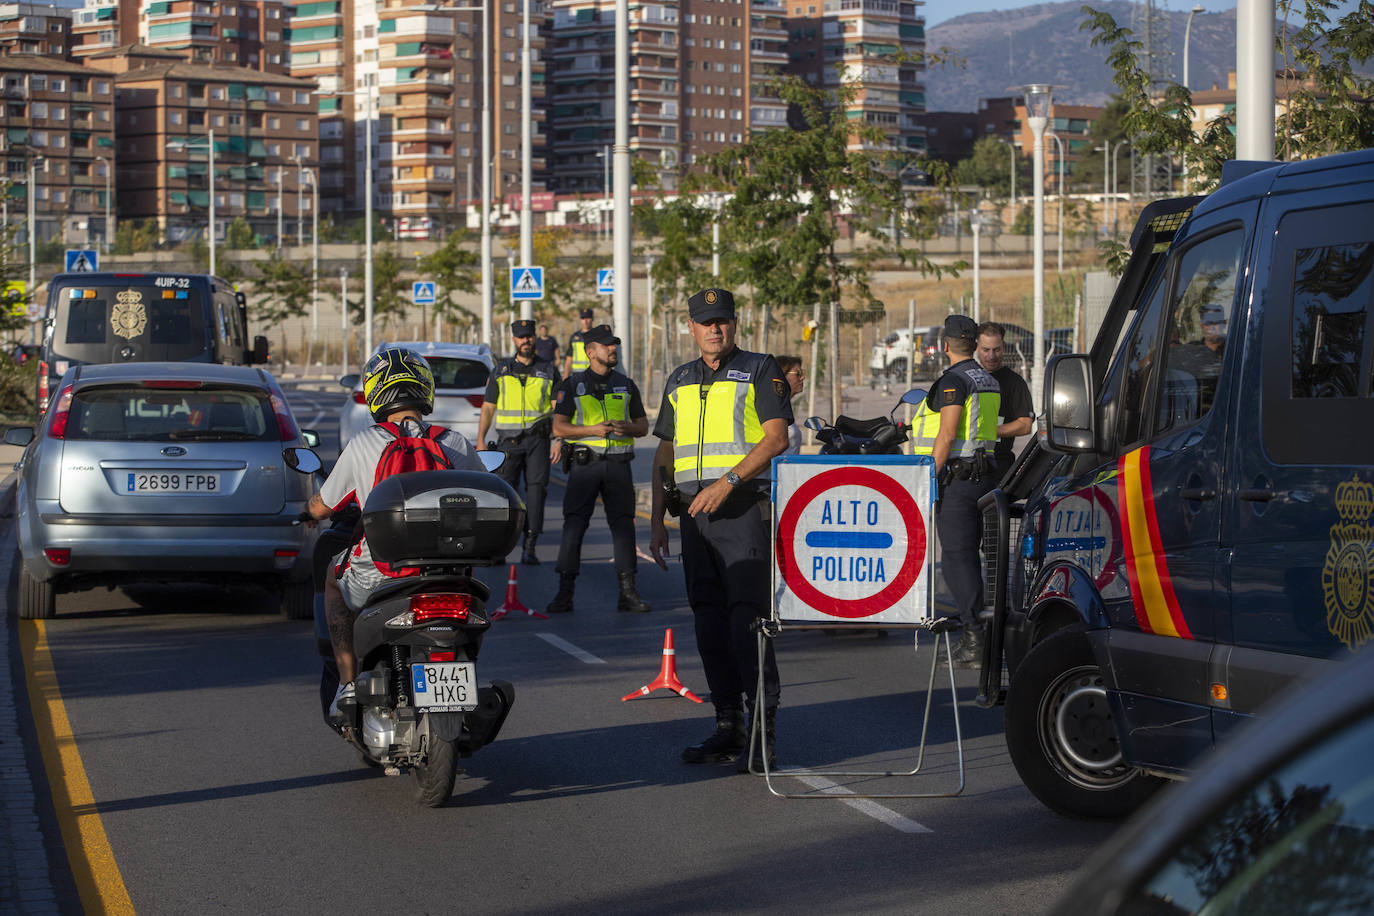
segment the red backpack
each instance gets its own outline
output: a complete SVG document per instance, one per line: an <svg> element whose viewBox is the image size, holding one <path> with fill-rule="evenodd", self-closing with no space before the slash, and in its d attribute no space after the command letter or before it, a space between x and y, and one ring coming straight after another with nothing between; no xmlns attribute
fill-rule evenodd
<svg viewBox="0 0 1374 916"><path fill-rule="evenodd" d="M403 434L399 425L390 421L376 424L393 436L393 441L386 446L378 460L373 487L382 480L395 474L417 471L453 469L453 464L437 441L448 431L444 427L430 426L418 437Z"/></svg>

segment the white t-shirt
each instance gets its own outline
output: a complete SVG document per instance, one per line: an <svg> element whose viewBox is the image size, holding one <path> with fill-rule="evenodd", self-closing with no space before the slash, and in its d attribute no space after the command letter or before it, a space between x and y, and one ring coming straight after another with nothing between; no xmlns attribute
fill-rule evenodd
<svg viewBox="0 0 1374 916"><path fill-rule="evenodd" d="M321 500L335 512L355 500L360 507L365 505L374 484L378 463L384 450L395 438L381 426L373 425L353 438L345 449L320 491ZM486 470L468 441L461 433L448 429L437 441L457 470ZM345 575L353 576L359 586L371 588L389 579L377 569L364 537L349 555L349 565ZM411 427L407 434L418 437L430 426L407 419L403 422Z"/></svg>

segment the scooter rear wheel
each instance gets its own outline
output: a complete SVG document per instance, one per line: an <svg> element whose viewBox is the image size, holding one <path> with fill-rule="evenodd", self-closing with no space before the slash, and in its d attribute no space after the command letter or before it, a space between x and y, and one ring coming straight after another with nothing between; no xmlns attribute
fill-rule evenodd
<svg viewBox="0 0 1374 916"><path fill-rule="evenodd" d="M419 803L432 808L443 807L449 800L456 780L458 755L456 741L448 741L431 739L426 761L412 768Z"/></svg>

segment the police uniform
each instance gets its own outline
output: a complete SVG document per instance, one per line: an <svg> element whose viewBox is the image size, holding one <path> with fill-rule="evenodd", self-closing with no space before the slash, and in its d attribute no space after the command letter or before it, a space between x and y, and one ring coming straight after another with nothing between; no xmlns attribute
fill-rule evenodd
<svg viewBox="0 0 1374 916"><path fill-rule="evenodd" d="M1000 412L1001 422L1009 422L1023 418L1033 418L1034 413L1032 400L1028 385L1023 377L1009 366L1004 365L991 373L998 383L1000 391ZM994 453L994 480L1000 482L1015 463L1015 436L998 437Z"/></svg>
<svg viewBox="0 0 1374 916"><path fill-rule="evenodd" d="M733 470L764 437L763 423L777 419L792 423L789 389L773 357L736 348L723 356L714 371L700 358L676 368L668 377L654 434L673 445L673 478L686 508L700 491L724 476L735 488L716 512L680 515L681 555L689 601L694 614L696 640L716 715L716 733L699 745L683 750L683 760L693 764L738 757L745 737L743 700L752 710L759 675L754 621L770 615L770 465L752 479L740 482ZM689 315L696 324L734 316L734 300L728 290L708 289L689 299ZM771 740L773 716L780 699L780 683L771 639L767 644L763 670L765 719Z"/></svg>
<svg viewBox="0 0 1374 916"><path fill-rule="evenodd" d="M966 665L981 659L981 636L975 624L983 603L983 582L979 550L982 532L982 519L976 503L996 485L991 451L995 445L1000 406L1000 390L997 380L970 356L954 363L941 375L913 419L913 454L933 454L942 408L959 405L962 409L954 440L939 476L939 500L936 507L936 523L941 549L941 569L954 603L954 616L963 624L965 631L957 658ZM945 340L958 339L977 342L977 325L968 317L954 314L945 320Z"/></svg>
<svg viewBox="0 0 1374 916"><path fill-rule="evenodd" d="M567 352L571 359L569 375L586 370L591 364L586 354L585 345L585 332L579 330L573 333L570 338ZM585 309L580 312L579 318L589 319L593 318L593 312L589 309Z"/></svg>
<svg viewBox="0 0 1374 916"><path fill-rule="evenodd" d="M636 503L630 463L634 454L634 438L613 436L569 439L565 442L564 465L569 474L563 501L564 524L557 565L560 581L559 592L545 610L554 613L572 612L573 585L580 569L582 541L599 495L612 536L614 564L619 584L618 611L649 612L650 606L640 598L635 587L636 563L634 516ZM633 381L614 368L602 375L589 365L586 370L572 374L558 390L554 411L575 426L595 426L608 421L633 421L646 416L639 390ZM620 345L620 341L605 324L583 334L584 343Z"/></svg>
<svg viewBox="0 0 1374 916"><path fill-rule="evenodd" d="M527 365L514 355L498 362L491 373L483 402L496 405L492 426L497 433L496 447L506 454L505 461L497 471L498 475L517 490L522 472L524 477L527 524L523 562L536 564L535 543L543 527L544 505L550 470L550 439L553 396L560 380L558 371L552 364L535 360ZM517 337L534 336L533 321L512 322L512 334Z"/></svg>

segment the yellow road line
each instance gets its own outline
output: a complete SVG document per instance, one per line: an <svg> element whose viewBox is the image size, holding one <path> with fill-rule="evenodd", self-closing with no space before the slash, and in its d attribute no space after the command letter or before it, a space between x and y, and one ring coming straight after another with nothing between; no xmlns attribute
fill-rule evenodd
<svg viewBox="0 0 1374 916"><path fill-rule="evenodd" d="M85 913L134 914L135 910L121 875L97 808L64 705L48 645L44 623L40 620L21 620L18 627L26 681L33 716L56 812L72 872Z"/></svg>

